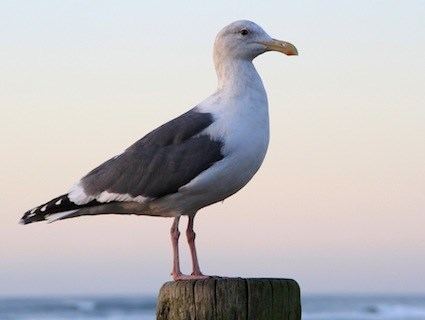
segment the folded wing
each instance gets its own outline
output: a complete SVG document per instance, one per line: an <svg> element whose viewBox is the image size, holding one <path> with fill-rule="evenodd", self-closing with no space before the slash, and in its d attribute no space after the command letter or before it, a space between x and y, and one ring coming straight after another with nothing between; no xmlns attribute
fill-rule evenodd
<svg viewBox="0 0 425 320"><path fill-rule="evenodd" d="M208 134L203 134L203 130L212 124L214 120L210 114L197 112L195 108L156 129L132 145L121 154L105 162L87 174L72 188L70 192L43 205L28 211L22 219L24 223L39 221L48 219L49 215L70 211L71 214L80 208L99 205L111 202L130 201L142 202L148 199L156 199L177 192L180 187L186 184L201 173L223 158L222 151L222 142L212 139ZM62 199L60 203L67 203L67 206L57 207L53 204L60 201Z"/></svg>

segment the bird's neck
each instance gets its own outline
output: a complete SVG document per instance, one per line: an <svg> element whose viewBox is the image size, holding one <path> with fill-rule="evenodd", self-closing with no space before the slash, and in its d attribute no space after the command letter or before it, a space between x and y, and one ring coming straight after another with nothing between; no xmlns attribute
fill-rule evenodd
<svg viewBox="0 0 425 320"><path fill-rule="evenodd" d="M243 94L245 92L254 91L262 95L266 96L266 94L262 81L251 60L241 59L219 59L215 57L215 67L218 79L218 89L221 91L227 91L237 95Z"/></svg>

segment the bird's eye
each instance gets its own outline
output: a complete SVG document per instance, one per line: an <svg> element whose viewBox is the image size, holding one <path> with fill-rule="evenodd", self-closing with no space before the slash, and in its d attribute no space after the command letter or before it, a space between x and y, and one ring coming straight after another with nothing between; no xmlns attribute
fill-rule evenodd
<svg viewBox="0 0 425 320"><path fill-rule="evenodd" d="M250 32L246 29L242 29L240 32L240 34L245 36L246 35Z"/></svg>

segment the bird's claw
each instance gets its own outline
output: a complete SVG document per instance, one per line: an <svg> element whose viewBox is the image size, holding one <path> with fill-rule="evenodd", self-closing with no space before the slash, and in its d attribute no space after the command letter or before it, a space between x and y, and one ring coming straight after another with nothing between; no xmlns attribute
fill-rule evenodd
<svg viewBox="0 0 425 320"><path fill-rule="evenodd" d="M190 275L182 274L183 273L174 274L173 272L172 276L174 281L185 280L199 280L206 279L210 278L210 276L201 274L196 274L194 273Z"/></svg>

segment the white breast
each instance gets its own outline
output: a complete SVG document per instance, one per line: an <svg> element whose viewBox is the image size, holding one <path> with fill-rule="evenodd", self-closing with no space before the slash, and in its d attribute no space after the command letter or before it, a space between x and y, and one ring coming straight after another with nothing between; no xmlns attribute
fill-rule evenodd
<svg viewBox="0 0 425 320"><path fill-rule="evenodd" d="M227 98L222 93L213 96L198 107L199 112L210 112L214 117L214 123L204 130L201 134L207 134L213 139L224 142L222 151L224 158L205 171L179 190L179 194L184 196L185 210L190 210L185 206L189 205L197 209L222 200L235 193L248 183L262 164L267 150L269 139L269 125L267 96L261 92L252 92L245 96Z"/></svg>

